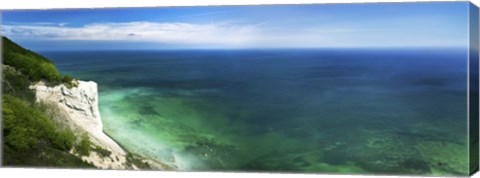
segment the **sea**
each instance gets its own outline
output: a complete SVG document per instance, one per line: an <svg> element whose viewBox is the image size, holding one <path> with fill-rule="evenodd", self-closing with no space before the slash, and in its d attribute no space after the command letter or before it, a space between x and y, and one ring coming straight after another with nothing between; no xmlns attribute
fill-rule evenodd
<svg viewBox="0 0 480 178"><path fill-rule="evenodd" d="M442 175L464 175L468 173L467 126L467 48L394 48L366 49L214 49L75 51L44 51L40 53L53 61L62 74L69 74L81 80L98 82L99 91L99 106L105 132L130 152L157 160L179 171L281 172L296 173Z"/></svg>

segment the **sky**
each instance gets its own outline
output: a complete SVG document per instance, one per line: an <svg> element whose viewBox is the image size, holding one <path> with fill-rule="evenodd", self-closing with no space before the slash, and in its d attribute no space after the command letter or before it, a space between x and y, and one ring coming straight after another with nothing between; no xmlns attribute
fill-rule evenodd
<svg viewBox="0 0 480 178"><path fill-rule="evenodd" d="M233 6L130 8L43 10L2 10L1 34L32 50L49 50L148 49L233 49L256 48L360 48L421 47L468 47L468 2L448 2L424 3L387 3L341 4L291 5Z"/></svg>

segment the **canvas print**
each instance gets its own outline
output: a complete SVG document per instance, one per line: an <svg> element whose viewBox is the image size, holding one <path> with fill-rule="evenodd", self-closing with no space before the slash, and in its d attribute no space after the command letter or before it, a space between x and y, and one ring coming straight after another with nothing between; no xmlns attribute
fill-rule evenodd
<svg viewBox="0 0 480 178"><path fill-rule="evenodd" d="M220 6L26 10L2 10L2 167L13 167L100 169L179 171L266 172L332 174L422 175L431 176L467 176L478 170L478 8L469 2L421 2L415 3L377 3Z"/></svg>

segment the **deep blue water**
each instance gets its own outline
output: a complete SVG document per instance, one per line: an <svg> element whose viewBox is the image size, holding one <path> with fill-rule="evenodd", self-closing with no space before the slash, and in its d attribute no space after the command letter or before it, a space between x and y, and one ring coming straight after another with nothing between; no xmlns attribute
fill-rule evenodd
<svg viewBox="0 0 480 178"><path fill-rule="evenodd" d="M53 60L63 74L70 74L82 80L94 80L99 84L100 96L100 108L106 132L128 149L165 162L181 170L215 170L352 173L393 173L438 175L465 174L467 165L467 129L466 125L467 49L325 49L321 50L183 50L161 51L77 51L41 52L47 57Z"/></svg>

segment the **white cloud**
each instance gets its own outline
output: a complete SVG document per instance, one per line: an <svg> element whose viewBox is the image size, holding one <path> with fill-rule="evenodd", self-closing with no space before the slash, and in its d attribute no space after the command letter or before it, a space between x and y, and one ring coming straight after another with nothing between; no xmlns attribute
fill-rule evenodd
<svg viewBox="0 0 480 178"><path fill-rule="evenodd" d="M241 46L252 41L257 34L258 30L255 25L237 24L229 23L203 24L181 23L166 23L144 22L128 22L126 23L99 23L89 24L79 27L71 27L60 24L54 26L50 24L46 25L37 24L33 25L4 25L2 29L2 34L19 38L25 38L51 40L65 40L110 41L142 41L177 44L193 44Z"/></svg>
<svg viewBox="0 0 480 178"><path fill-rule="evenodd" d="M371 47L420 46L434 46L465 45L465 34L457 32L453 33L445 30L419 29L413 29L374 25L366 27L347 24L326 27L307 24L300 26L270 26L263 24L251 24L231 22L209 23L204 24L169 22L153 22L139 21L137 22L113 23L94 23L76 27L64 23L58 24L43 23L2 25L2 34L16 39L35 40L71 40L94 41L127 41L146 42L180 46L204 48L269 48L296 47L300 48L307 47ZM458 34L456 37L451 34Z"/></svg>

